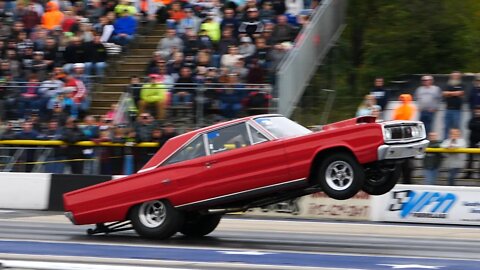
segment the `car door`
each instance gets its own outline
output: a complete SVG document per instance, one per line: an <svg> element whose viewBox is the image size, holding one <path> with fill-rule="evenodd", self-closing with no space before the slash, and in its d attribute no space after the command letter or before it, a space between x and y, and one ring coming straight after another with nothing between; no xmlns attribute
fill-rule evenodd
<svg viewBox="0 0 480 270"><path fill-rule="evenodd" d="M210 153L209 160L205 165L209 170L208 175L208 180L205 184L204 193L208 198L226 199L228 202L247 195L254 195L253 193L261 193L266 187L276 187L285 182L291 180L289 174L282 142L278 140L270 140L263 134L245 122L214 130L206 134L207 144Z"/></svg>

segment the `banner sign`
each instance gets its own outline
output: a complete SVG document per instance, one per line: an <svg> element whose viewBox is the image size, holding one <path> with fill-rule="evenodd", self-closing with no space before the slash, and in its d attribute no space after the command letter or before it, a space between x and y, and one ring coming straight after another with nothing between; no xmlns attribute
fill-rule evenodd
<svg viewBox="0 0 480 270"><path fill-rule="evenodd" d="M386 194L372 199L372 219L375 221L388 221L401 222L457 224L461 224L480 225L480 188L472 187L421 186L414 185L397 185L393 190Z"/></svg>
<svg viewBox="0 0 480 270"><path fill-rule="evenodd" d="M270 216L294 218L328 219L341 220L369 220L370 216L370 200L371 196L363 192L360 192L352 198L348 200L335 200L330 198L322 192L319 192L291 200L271 205L261 208L255 208L248 211L245 215L264 216Z"/></svg>

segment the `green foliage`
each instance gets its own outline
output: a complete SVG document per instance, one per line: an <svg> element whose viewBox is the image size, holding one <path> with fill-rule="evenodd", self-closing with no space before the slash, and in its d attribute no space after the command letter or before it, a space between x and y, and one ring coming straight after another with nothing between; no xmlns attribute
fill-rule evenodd
<svg viewBox="0 0 480 270"><path fill-rule="evenodd" d="M343 53L340 62L344 64L343 70L349 73L349 80L351 87L361 93L366 92L371 86L372 79L376 76L383 76L387 78L393 78L402 74L429 73L447 73L455 70L470 71L474 72L480 69L479 55L480 51L480 1L472 0L457 1L443 0L420 0L398 1L372 0L350 0L349 4L347 21L348 25L340 43Z"/></svg>

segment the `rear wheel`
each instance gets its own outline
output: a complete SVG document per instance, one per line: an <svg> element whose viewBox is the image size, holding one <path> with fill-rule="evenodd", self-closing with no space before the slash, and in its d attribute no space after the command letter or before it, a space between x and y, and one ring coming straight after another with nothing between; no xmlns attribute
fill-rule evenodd
<svg viewBox="0 0 480 270"><path fill-rule="evenodd" d="M182 213L175 209L168 201L160 200L153 200L134 206L130 213L130 217L134 230L140 235L148 238L165 239L170 237L176 233L182 225L184 220Z"/></svg>
<svg viewBox="0 0 480 270"><path fill-rule="evenodd" d="M180 230L181 233L187 236L194 237L199 237L207 235L215 230L219 223L221 219L222 215L196 215L188 218Z"/></svg>
<svg viewBox="0 0 480 270"><path fill-rule="evenodd" d="M365 172L366 175L364 185L362 189L367 193L371 195L382 195L392 190L397 183L401 175L401 171L398 165L394 165L396 166L381 168L368 168Z"/></svg>
<svg viewBox="0 0 480 270"><path fill-rule="evenodd" d="M362 188L364 180L364 172L361 166L351 154L345 153L336 153L328 156L321 162L318 172L318 183L324 192L330 197L339 200L344 200L352 197Z"/></svg>

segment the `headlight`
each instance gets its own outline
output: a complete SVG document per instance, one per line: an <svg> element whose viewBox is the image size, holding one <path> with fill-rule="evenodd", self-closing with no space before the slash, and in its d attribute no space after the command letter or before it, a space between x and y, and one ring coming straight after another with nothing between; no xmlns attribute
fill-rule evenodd
<svg viewBox="0 0 480 270"><path fill-rule="evenodd" d="M384 139L387 140L391 140L392 138L392 133L390 129L386 128L384 130Z"/></svg>
<svg viewBox="0 0 480 270"><path fill-rule="evenodd" d="M421 137L421 130L420 126L413 126L411 127L412 137L416 138Z"/></svg>

